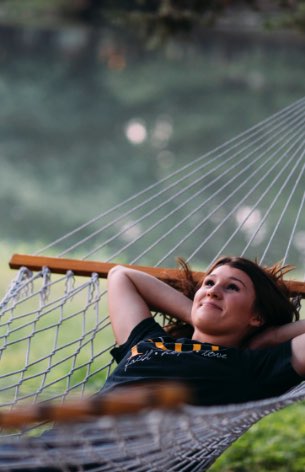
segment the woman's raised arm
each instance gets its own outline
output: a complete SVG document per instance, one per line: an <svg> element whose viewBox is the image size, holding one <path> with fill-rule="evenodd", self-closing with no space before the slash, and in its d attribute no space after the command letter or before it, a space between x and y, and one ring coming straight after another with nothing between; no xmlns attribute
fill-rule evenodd
<svg viewBox="0 0 305 472"><path fill-rule="evenodd" d="M291 340L301 335L305 334L305 320L300 320L279 326L269 327L256 336L251 339L247 347L253 349L257 349L261 348L274 346L281 343Z"/></svg>
<svg viewBox="0 0 305 472"><path fill-rule="evenodd" d="M190 324L192 301L180 292L165 283L150 275L140 271L120 266L116 266L109 271L108 280L108 303L110 316L113 330L117 344L121 344L126 341L131 331L140 321L151 316L151 310L157 310L175 317Z"/></svg>
<svg viewBox="0 0 305 472"><path fill-rule="evenodd" d="M292 357L291 361L294 368L299 375L305 376L305 320L301 320L280 326L268 328L257 336L253 337L248 346L249 348L256 349L274 346L287 341L292 340Z"/></svg>

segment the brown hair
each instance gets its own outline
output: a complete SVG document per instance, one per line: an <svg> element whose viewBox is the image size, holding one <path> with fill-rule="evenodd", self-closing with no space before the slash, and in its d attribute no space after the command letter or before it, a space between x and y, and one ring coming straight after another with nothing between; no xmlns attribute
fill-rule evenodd
<svg viewBox="0 0 305 472"><path fill-rule="evenodd" d="M223 265L227 265L245 272L249 276L253 283L255 291L255 304L254 309L261 317L264 322L263 329L270 326L282 325L299 319L299 313L297 309L290 298L290 294L283 280L284 275L294 268L288 265L282 265L278 263L270 267L263 267L256 262L243 257L233 256L224 256L217 260L210 266L205 275L209 275L215 268ZM192 299L201 284L194 280L191 269L182 258L177 259L181 269L181 277L178 283L178 288L187 296ZM191 334L191 328L178 322L170 332L173 335L180 334L188 336Z"/></svg>
<svg viewBox="0 0 305 472"><path fill-rule="evenodd" d="M252 281L254 286L256 296L254 309L262 318L266 326L271 326L282 325L299 319L299 313L291 300L289 292L283 280L285 274L292 270L292 266L286 265L282 266L279 262L270 267L262 267L257 262L241 257L231 257L227 256L219 259L209 268L206 275L210 274L217 266L226 265L238 269L246 273Z"/></svg>

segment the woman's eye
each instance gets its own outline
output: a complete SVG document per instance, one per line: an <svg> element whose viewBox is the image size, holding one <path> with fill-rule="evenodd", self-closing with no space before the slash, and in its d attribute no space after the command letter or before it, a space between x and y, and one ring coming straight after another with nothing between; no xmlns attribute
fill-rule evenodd
<svg viewBox="0 0 305 472"><path fill-rule="evenodd" d="M228 287L229 290L238 291L239 291L239 287L235 284L229 284Z"/></svg>
<svg viewBox="0 0 305 472"><path fill-rule="evenodd" d="M204 281L204 285L207 286L212 286L214 285L214 281L210 279L208 279Z"/></svg>

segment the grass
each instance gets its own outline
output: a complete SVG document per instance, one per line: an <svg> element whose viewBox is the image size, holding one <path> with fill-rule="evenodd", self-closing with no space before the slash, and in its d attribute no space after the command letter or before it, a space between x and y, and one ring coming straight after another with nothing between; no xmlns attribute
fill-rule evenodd
<svg viewBox="0 0 305 472"><path fill-rule="evenodd" d="M250 428L251 429L235 442L214 464L210 469L211 472L304 472L305 468L304 440L305 434L305 424L304 420L305 408L304 401L285 408L266 417Z"/></svg>
<svg viewBox="0 0 305 472"><path fill-rule="evenodd" d="M70 293L64 276L52 276L51 296L42 299L43 278L39 277L33 284L33 293L24 291L22 299L12 299L2 313L0 324L0 398L2 404L19 401L26 397L34 400L51 396L67 391L87 393L100 390L103 385L111 354L104 348L113 344L113 337L106 314L107 310L104 297L100 297L96 287L91 286L88 278L79 278L71 282ZM1 265L1 290L3 294L16 274ZM105 284L100 282L100 294L105 290Z"/></svg>
<svg viewBox="0 0 305 472"><path fill-rule="evenodd" d="M102 354L102 347L113 342L109 327L97 334L91 340L91 335L96 323L103 323L103 313L107 310L103 301L98 309L94 301L87 304L88 291L84 287L81 292L63 304L49 300L42 309L39 297L32 299L28 302L18 303L4 314L0 322L0 349L3 342L7 343L0 360L0 371L2 376L0 384L0 399L3 405L9 396L21 398L27 394L34 401L39 391L38 398L43 398L51 392L56 392L70 390L74 392L83 391L84 381L86 385L85 393L100 390L105 373L99 371L101 365L109 363L109 354ZM298 403L266 417L255 425L229 448L211 467L210 472L303 472L305 468L304 440L305 434L305 424L304 419L305 403ZM15 274L3 262L0 268L0 291L3 296ZM65 287L60 281L62 277L58 276L59 283L52 287L52 300L59 300L64 294ZM4 252L4 259L9 260L9 252ZM14 322L10 317L14 310ZM79 284L83 284L86 280L80 279ZM20 252L27 251L23 248Z"/></svg>

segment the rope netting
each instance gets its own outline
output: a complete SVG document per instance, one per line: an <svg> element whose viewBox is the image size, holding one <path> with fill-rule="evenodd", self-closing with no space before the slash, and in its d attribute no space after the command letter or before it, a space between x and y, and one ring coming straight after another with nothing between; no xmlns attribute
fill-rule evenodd
<svg viewBox="0 0 305 472"><path fill-rule="evenodd" d="M304 387L300 386L280 397L239 405L232 405L217 407L195 407L186 404L170 408L145 408L140 411L121 415L106 415L81 421L68 421L58 424L36 436L25 434L21 436L2 436L0 440L0 470L45 471L124 471L134 470L139 472L168 470L173 471L205 471L225 449L251 426L266 415L278 410L304 397Z"/></svg>
<svg viewBox="0 0 305 472"><path fill-rule="evenodd" d="M305 150L304 140L305 99L301 99L214 150L189 163L170 175L120 203L40 250L36 255L47 254L63 258L174 267L176 256L183 256L197 270L203 270L220 255L235 254L257 259L266 265L279 261L296 265L296 279L304 280L305 268L304 186ZM81 277L69 270L63 275L54 274L47 266L35 272L22 266L0 304L0 413L12 408L53 399L65 403L69 398L91 396L100 391L113 365L109 352L114 343L107 312L107 283L94 272L88 277ZM180 470L204 470L233 441L252 424L266 414L305 397L305 387L301 385L278 398L242 405L210 408L183 406L173 409L147 409L132 415L117 417L108 416L84 422L57 426L39 436L40 429L31 426L12 431L3 430L0 447L0 470L11 470L47 467L59 470Z"/></svg>
<svg viewBox="0 0 305 472"><path fill-rule="evenodd" d="M260 258L261 262L272 263L276 260L292 258L292 262L304 266L304 242L301 215L304 202L304 98L212 151L194 160L170 175L103 213L40 250L37 254L42 254L49 250L56 251L56 255L62 257L81 253L82 258L108 261L123 260L132 264L172 265L177 254L201 266L223 253L237 253ZM289 228L289 241L286 234L283 242L283 226L285 221Z"/></svg>

